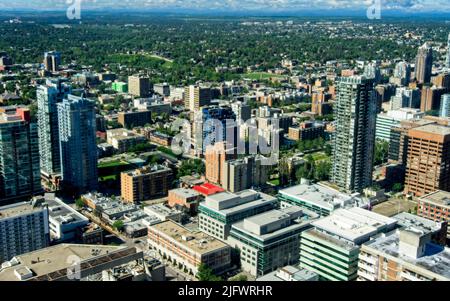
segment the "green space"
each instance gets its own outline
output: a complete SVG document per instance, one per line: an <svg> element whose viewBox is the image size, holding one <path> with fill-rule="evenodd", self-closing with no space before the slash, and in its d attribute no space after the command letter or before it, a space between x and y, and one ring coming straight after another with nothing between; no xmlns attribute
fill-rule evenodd
<svg viewBox="0 0 450 301"><path fill-rule="evenodd" d="M280 78L284 77L284 75L272 74L273 73L263 72L250 72L252 73L247 73L242 75L243 78L247 78L253 80L267 80L271 78Z"/></svg>

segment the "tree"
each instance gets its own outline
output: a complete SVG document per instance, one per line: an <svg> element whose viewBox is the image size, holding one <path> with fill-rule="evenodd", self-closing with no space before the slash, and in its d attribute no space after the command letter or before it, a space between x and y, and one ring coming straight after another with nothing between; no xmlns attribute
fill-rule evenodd
<svg viewBox="0 0 450 301"><path fill-rule="evenodd" d="M206 265L202 263L199 267L198 270L197 277L199 280L200 281L222 281L221 277L214 275L212 269L210 268Z"/></svg>
<svg viewBox="0 0 450 301"><path fill-rule="evenodd" d="M248 281L248 277L245 275L239 275L234 277L229 279L229 281L239 281L237 282L241 281L240 282Z"/></svg>
<svg viewBox="0 0 450 301"><path fill-rule="evenodd" d="M388 158L389 147L389 143L386 141L377 141L375 145L374 165L377 166L387 162Z"/></svg>
<svg viewBox="0 0 450 301"><path fill-rule="evenodd" d="M83 208L85 204L84 203L82 199L80 198L78 198L75 202L76 206L81 209L82 208Z"/></svg>
<svg viewBox="0 0 450 301"><path fill-rule="evenodd" d="M112 226L115 229L120 232L123 229L124 225L123 221L119 220L118 220L114 222Z"/></svg>
<svg viewBox="0 0 450 301"><path fill-rule="evenodd" d="M392 190L392 191L396 193L400 192L404 190L404 185L401 183L397 183L393 185Z"/></svg>

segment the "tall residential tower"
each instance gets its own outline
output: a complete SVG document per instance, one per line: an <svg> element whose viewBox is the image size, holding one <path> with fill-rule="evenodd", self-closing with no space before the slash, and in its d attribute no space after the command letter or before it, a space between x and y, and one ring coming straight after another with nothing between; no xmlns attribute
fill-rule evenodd
<svg viewBox="0 0 450 301"><path fill-rule="evenodd" d="M332 180L342 189L349 192L361 191L371 185L372 181L372 175L375 137L376 113L376 98L374 94L374 84L373 79L368 79L364 77L351 76L353 77L346 77L338 78L337 83L336 120L336 130L333 142L334 146L332 174Z"/></svg>

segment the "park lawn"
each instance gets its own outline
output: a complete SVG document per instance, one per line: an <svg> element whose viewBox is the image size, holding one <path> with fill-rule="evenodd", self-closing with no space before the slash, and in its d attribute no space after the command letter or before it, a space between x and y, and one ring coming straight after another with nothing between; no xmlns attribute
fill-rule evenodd
<svg viewBox="0 0 450 301"><path fill-rule="evenodd" d="M115 181L118 177L118 175L110 175L108 176L100 177L100 181L107 181L111 180Z"/></svg>
<svg viewBox="0 0 450 301"><path fill-rule="evenodd" d="M116 167L121 166L122 166L130 164L120 160L115 160L117 161L113 161L102 163L101 162L98 166L99 169L104 168Z"/></svg>

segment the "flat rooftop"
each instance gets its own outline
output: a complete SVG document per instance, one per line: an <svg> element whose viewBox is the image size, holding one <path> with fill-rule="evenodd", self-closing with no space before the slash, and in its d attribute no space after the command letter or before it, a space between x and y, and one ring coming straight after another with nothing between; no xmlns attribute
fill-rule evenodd
<svg viewBox="0 0 450 301"><path fill-rule="evenodd" d="M436 232L442 230L442 225L440 222L436 222L422 217L405 212L403 212L391 217L398 221L398 225L405 228L414 229L418 231L425 232Z"/></svg>
<svg viewBox="0 0 450 301"><path fill-rule="evenodd" d="M450 135L450 127L442 125L436 124L428 124L423 126L415 128L410 130L410 132L421 132L435 134L441 135L443 136Z"/></svg>
<svg viewBox="0 0 450 301"><path fill-rule="evenodd" d="M3 219L14 217L22 215L26 215L41 211L45 208L39 205L35 206L33 204L30 200L29 202L22 202L0 207L0 221Z"/></svg>
<svg viewBox="0 0 450 301"><path fill-rule="evenodd" d="M293 281L310 281L319 277L317 273L308 270L304 268L291 266L286 266L268 274L256 279L256 281L287 281L283 276L287 275L291 277Z"/></svg>
<svg viewBox="0 0 450 301"><path fill-rule="evenodd" d="M76 255L82 262L100 256L126 249L128 247L122 246L112 246L90 245L60 244L14 257L20 262L16 265L0 269L0 281L17 281L19 280L15 274L15 270L27 267L29 269L33 272L33 277L37 277L61 270L69 267L73 264L68 259Z"/></svg>
<svg viewBox="0 0 450 301"><path fill-rule="evenodd" d="M197 197L201 195L200 193L195 190L191 189L181 188L177 188L179 189L174 189L169 191L169 193L174 193L179 196L187 199L188 198Z"/></svg>
<svg viewBox="0 0 450 301"><path fill-rule="evenodd" d="M44 198L45 202L48 206L50 218L62 224L82 222L88 223L90 220L85 217L56 197L52 194L46 194Z"/></svg>
<svg viewBox="0 0 450 301"><path fill-rule="evenodd" d="M368 202L361 198L342 193L330 187L326 186L322 184L314 184L310 185L304 184L291 187L279 191L279 194L286 197L297 200L312 204L327 210L331 211L339 207L344 207L349 204L355 204L360 205L357 207L361 207L368 204Z"/></svg>
<svg viewBox="0 0 450 301"><path fill-rule="evenodd" d="M206 197L205 202L200 203L200 206L213 210L225 216L230 215L267 204L277 202L277 199L269 195L251 190L247 190L236 193L224 192L215 194L210 196Z"/></svg>
<svg viewBox="0 0 450 301"><path fill-rule="evenodd" d="M424 201L433 203L439 206L443 206L449 208L450 208L450 192L442 191L437 191L430 194L424 196L419 199L422 201Z"/></svg>
<svg viewBox="0 0 450 301"><path fill-rule="evenodd" d="M313 222L312 225L321 230L354 243L359 244L363 240L367 239L371 236L384 231L394 228L397 223L397 220L383 216L361 208L354 207L350 209L339 209L335 211L329 216Z"/></svg>
<svg viewBox="0 0 450 301"><path fill-rule="evenodd" d="M433 244L427 244L426 247L424 256L416 259L406 256L400 254L399 249L399 244L400 240L399 231L394 231L389 234L378 237L378 238L364 244L364 246L400 259L402 261L427 270L447 278L450 279L450 249Z"/></svg>
<svg viewBox="0 0 450 301"><path fill-rule="evenodd" d="M179 244L184 246L189 249L199 254L204 254L224 248L230 247L218 239L201 232L192 232L178 224L172 221L167 221L148 227L157 231L174 240Z"/></svg>

